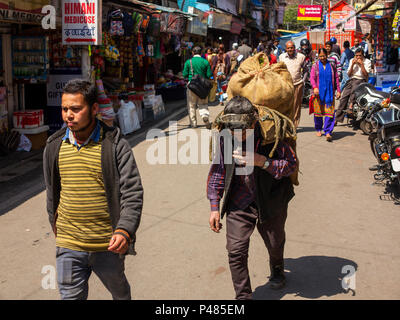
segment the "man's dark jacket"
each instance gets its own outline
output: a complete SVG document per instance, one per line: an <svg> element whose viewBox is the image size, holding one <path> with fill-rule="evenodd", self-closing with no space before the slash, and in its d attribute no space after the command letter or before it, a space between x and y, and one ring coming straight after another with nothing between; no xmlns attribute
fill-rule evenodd
<svg viewBox="0 0 400 320"><path fill-rule="evenodd" d="M295 195L293 186L290 177L284 177L278 180L273 178L267 171L259 167L255 166L254 169L254 173L256 193L256 202L259 214L259 218L261 223L280 214L282 214L283 210L286 210L289 202ZM225 164L225 186L224 195L222 199L221 212L221 219L228 210L228 205L230 201L230 197L233 179L235 172L235 163L231 164ZM268 144L260 147L257 153L267 156L270 152L272 150L273 144Z"/></svg>
<svg viewBox="0 0 400 320"><path fill-rule="evenodd" d="M134 253L134 249L135 235L140 223L143 201L143 189L139 173L131 148L126 140L121 137L121 133L119 128L111 128L100 122L103 129L103 135L101 155L101 164L106 195L111 222L113 230L122 229L128 232L132 240L132 244L127 253ZM43 157L43 166L47 197L47 210L50 223L54 231L57 217L57 210L60 199L61 184L58 163L59 152L63 138L66 132L66 128L63 128L48 138Z"/></svg>

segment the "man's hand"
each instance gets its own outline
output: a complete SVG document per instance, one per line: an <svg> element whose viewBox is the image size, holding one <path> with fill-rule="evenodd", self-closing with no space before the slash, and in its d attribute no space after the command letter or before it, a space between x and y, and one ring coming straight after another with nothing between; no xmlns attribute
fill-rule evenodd
<svg viewBox="0 0 400 320"><path fill-rule="evenodd" d="M319 95L319 89L318 88L314 88L314 95L317 96Z"/></svg>
<svg viewBox="0 0 400 320"><path fill-rule="evenodd" d="M211 210L209 223L211 230L217 233L222 229L222 225L220 222L220 215L218 211L212 211Z"/></svg>
<svg viewBox="0 0 400 320"><path fill-rule="evenodd" d="M337 91L336 94L336 99L340 99L341 93Z"/></svg>
<svg viewBox="0 0 400 320"><path fill-rule="evenodd" d="M246 166L251 164L251 158L253 158L253 160L254 166L263 167L267 159L265 156L257 153L249 153L243 152L243 155L241 155L235 151L232 156L236 161L240 165Z"/></svg>
<svg viewBox="0 0 400 320"><path fill-rule="evenodd" d="M109 244L108 251L110 251L116 253L124 254L128 249L128 243L124 236L123 236L119 234L116 234L112 236L112 237Z"/></svg>

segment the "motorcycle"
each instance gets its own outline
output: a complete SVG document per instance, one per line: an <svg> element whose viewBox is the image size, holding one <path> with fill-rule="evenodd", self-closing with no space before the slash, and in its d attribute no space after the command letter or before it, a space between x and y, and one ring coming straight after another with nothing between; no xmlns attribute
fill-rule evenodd
<svg viewBox="0 0 400 320"><path fill-rule="evenodd" d="M375 111L373 110L377 104L385 105L389 108L394 108L400 110L400 104L399 99L395 97L400 92L400 88L396 87L389 93L376 90L374 86L368 83L363 83L356 89L355 94L355 102L352 109L347 111L347 115L352 119L352 126L355 128L360 128L365 134L369 135L373 131L373 127L371 123L371 118Z"/></svg>
<svg viewBox="0 0 400 320"><path fill-rule="evenodd" d="M369 136L371 150L379 163L369 170L378 171L374 176L375 181L382 181L386 179L400 186L400 111L398 108L390 107L381 109L381 105L377 102L372 108L371 125L373 129ZM392 99L397 101L400 100L398 94L397 97L392 97Z"/></svg>

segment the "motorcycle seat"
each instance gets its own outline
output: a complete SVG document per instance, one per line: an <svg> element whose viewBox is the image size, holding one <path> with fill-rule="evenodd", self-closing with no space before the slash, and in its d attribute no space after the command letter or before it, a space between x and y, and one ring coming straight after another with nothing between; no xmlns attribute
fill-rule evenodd
<svg viewBox="0 0 400 320"><path fill-rule="evenodd" d="M371 84L367 83L363 83L359 85L355 91L355 96L358 97L364 95L368 95L374 98L382 100L386 99L390 97L390 93L385 92L376 90L374 86Z"/></svg>
<svg viewBox="0 0 400 320"><path fill-rule="evenodd" d="M391 93L390 95L390 99L392 103L399 104L400 104L400 95L399 93L395 94Z"/></svg>

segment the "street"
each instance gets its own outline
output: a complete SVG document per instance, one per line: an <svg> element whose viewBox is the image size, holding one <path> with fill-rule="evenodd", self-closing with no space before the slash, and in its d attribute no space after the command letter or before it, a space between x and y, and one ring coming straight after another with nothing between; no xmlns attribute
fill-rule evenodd
<svg viewBox="0 0 400 320"><path fill-rule="evenodd" d="M367 136L344 125L335 126L332 144L315 135L313 118L303 107L299 130L297 151L300 162L299 186L295 187L296 197L290 202L286 227L285 267L288 285L282 290L272 291L265 287L269 274L268 253L257 231L252 235L249 256L249 265L254 299L400 299L400 293L398 268L400 260L399 208L385 191L385 185L373 185L373 173L367 169L375 164ZM210 206L206 196L206 181L210 164L149 164L145 154L154 141L146 141L143 135L131 140L144 187L144 206L141 224L137 233L136 256L128 256L125 261L127 277L131 285L133 300L182 300L191 299L200 300L233 299L234 295L226 248L225 225L219 234L212 232L208 224ZM0 216L0 237L2 245L0 249L0 299L59 299L58 289L51 283L55 262L55 240L47 219L45 191L40 191L26 201ZM89 282L89 299L112 299L98 278L93 274ZM19 188L21 193L26 192L24 185L43 186L43 176L36 171L35 180L22 182ZM188 116L179 116L178 132L188 131ZM222 106L209 107L213 120ZM200 119L198 132L205 129ZM346 283L352 290L345 290Z"/></svg>

